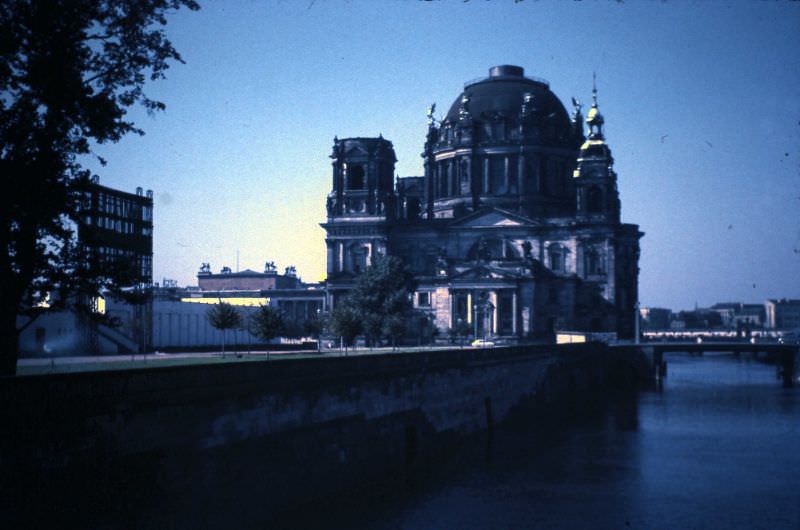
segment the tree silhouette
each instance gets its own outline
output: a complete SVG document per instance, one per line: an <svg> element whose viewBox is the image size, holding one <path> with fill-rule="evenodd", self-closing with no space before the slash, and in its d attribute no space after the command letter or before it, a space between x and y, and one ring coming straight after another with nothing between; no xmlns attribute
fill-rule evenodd
<svg viewBox="0 0 800 530"><path fill-rule="evenodd" d="M363 331L367 334L370 341L378 341L385 336L398 337L400 327L398 320L409 319L412 309L411 294L417 286L411 272L399 257L391 256L377 256L369 267L357 278L355 286L347 296L348 305L358 312L363 323Z"/></svg>
<svg viewBox="0 0 800 530"><path fill-rule="evenodd" d="M251 318L251 325L253 333L266 343L279 336L285 330L285 324L282 313L276 309L266 305L261 305Z"/></svg>
<svg viewBox="0 0 800 530"><path fill-rule="evenodd" d="M207 311L206 315L210 325L216 329L221 330L223 334L222 347L222 356L225 357L225 339L227 330L237 328L241 325L242 319L240 314L230 303L220 302L212 306Z"/></svg>
<svg viewBox="0 0 800 530"><path fill-rule="evenodd" d="M41 312L40 303L53 293L60 294L51 298L53 308L63 307L71 301L91 299L106 288L121 283L112 273L85 269L80 247L75 244L74 226L79 214L80 185L92 176L81 164L81 156L91 154L93 143L117 142L127 133L144 134L126 115L128 107L141 103L149 113L163 109L165 104L148 98L143 91L146 81L162 79L172 61L183 61L163 32L166 12L181 8L198 9L195 0L17 0L3 2L0 11L0 173L7 184L0 200L0 374L15 374L19 332ZM18 315L27 317L19 329L16 324ZM70 296L80 291L85 297Z"/></svg>
<svg viewBox="0 0 800 530"><path fill-rule="evenodd" d="M344 299L335 306L330 316L329 323L330 330L333 335L340 337L345 347L345 353L348 346L352 346L356 338L363 330L363 320L360 312L348 299Z"/></svg>

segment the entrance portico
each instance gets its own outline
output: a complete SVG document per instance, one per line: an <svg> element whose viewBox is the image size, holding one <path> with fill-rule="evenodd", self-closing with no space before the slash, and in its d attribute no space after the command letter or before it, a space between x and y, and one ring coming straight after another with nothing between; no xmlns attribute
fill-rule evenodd
<svg viewBox="0 0 800 530"><path fill-rule="evenodd" d="M460 321L468 324L470 328L470 333L476 337L501 335L502 336L518 336L519 327L518 322L518 289L516 285L504 283L461 284L455 283L448 289L450 300L450 317L449 322L450 328L455 328Z"/></svg>

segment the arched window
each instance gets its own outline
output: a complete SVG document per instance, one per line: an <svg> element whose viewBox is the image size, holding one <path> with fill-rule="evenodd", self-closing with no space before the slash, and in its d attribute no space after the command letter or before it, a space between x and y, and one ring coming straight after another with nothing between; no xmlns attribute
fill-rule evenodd
<svg viewBox="0 0 800 530"><path fill-rule="evenodd" d="M470 189L470 179L469 164L466 159L462 159L459 163L459 179L460 191L459 189L461 195L469 195L471 190Z"/></svg>
<svg viewBox="0 0 800 530"><path fill-rule="evenodd" d="M367 258L368 252L366 247L360 246L353 246L350 251L351 263L351 271L355 273L361 273L366 269L367 265Z"/></svg>
<svg viewBox="0 0 800 530"><path fill-rule="evenodd" d="M591 275L602 274L603 270L599 253L595 248L591 248L586 251L585 257L585 269L587 275Z"/></svg>
<svg viewBox="0 0 800 530"><path fill-rule="evenodd" d="M599 187L593 186L588 190L586 204L587 212L592 213L602 213L602 202L603 204L602 192Z"/></svg>
<svg viewBox="0 0 800 530"><path fill-rule="evenodd" d="M363 166L359 165L348 165L348 173L347 177L348 185L348 189L353 190L359 190L364 188L364 170Z"/></svg>
<svg viewBox="0 0 800 530"><path fill-rule="evenodd" d="M560 245L555 243L548 246L548 251L549 265L551 270L557 272L563 272L565 269L565 258L566 250Z"/></svg>

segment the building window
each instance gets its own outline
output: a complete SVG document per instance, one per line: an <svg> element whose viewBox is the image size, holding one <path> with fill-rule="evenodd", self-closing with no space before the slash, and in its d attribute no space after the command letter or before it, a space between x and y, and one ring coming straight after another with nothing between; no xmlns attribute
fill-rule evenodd
<svg viewBox="0 0 800 530"><path fill-rule="evenodd" d="M354 247L351 251L351 258L352 272L357 273L361 273L366 269L367 265L367 249L364 247Z"/></svg>
<svg viewBox="0 0 800 530"><path fill-rule="evenodd" d="M565 269L564 265L565 251L559 244L553 244L548 247L548 253L550 269L557 272L563 272Z"/></svg>
<svg viewBox="0 0 800 530"><path fill-rule="evenodd" d="M590 213L602 213L602 192L599 187L593 186L588 190L587 199L587 211Z"/></svg>
<svg viewBox="0 0 800 530"><path fill-rule="evenodd" d="M430 293L428 292L418 292L417 305L421 307L429 307L430 305Z"/></svg>
<svg viewBox="0 0 800 530"><path fill-rule="evenodd" d="M364 170L363 166L359 165L354 165L350 164L352 165L348 165L348 189L353 190L359 190L364 188Z"/></svg>
<svg viewBox="0 0 800 530"><path fill-rule="evenodd" d="M586 253L585 261L586 275L593 275L602 274L603 270L599 253L595 248L589 248Z"/></svg>

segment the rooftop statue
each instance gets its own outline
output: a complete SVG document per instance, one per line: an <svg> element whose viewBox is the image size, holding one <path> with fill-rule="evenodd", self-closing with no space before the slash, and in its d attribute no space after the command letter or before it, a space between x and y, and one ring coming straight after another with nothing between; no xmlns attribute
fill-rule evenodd
<svg viewBox="0 0 800 530"><path fill-rule="evenodd" d="M436 124L436 120L434 116L434 115L436 108L436 103L432 103L430 107L428 109L426 114L429 121L429 126L435 126Z"/></svg>

